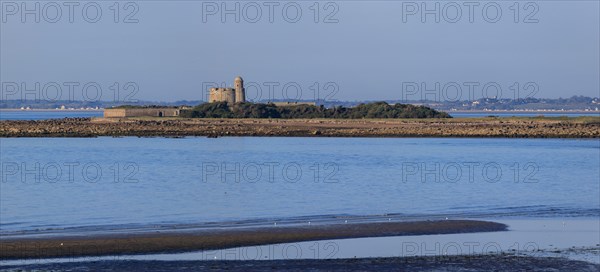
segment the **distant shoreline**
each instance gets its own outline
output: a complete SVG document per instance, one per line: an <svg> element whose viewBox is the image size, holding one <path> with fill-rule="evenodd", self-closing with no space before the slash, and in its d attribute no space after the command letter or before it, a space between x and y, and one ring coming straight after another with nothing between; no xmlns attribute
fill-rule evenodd
<svg viewBox="0 0 600 272"><path fill-rule="evenodd" d="M105 110L103 109L0 109L0 112L102 112Z"/></svg>
<svg viewBox="0 0 600 272"><path fill-rule="evenodd" d="M556 114L560 113L571 114L600 114L600 111L573 110L554 110L550 109L536 110L455 110L457 111L451 110L436 109L436 110L445 112L449 114L456 113L479 113L483 114L490 113L490 114L497 113L505 113L528 114L533 114L540 113L538 114L549 113ZM31 109L9 108L0 108L0 112L66 112L103 112L105 108L95 109Z"/></svg>
<svg viewBox="0 0 600 272"><path fill-rule="evenodd" d="M483 110L459 110L455 111L449 110L439 110L446 112L451 115L454 113L483 113L481 114L490 113L490 114L497 113L505 113L528 114L540 114L547 113L558 114L562 113L569 114L600 114L600 111L596 111L574 110L491 110L487 111Z"/></svg>

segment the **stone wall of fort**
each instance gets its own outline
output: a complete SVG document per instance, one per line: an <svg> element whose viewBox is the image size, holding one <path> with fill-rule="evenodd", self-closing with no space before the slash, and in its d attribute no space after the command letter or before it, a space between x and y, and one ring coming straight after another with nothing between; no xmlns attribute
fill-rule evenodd
<svg viewBox="0 0 600 272"><path fill-rule="evenodd" d="M217 102L226 102L231 105L235 103L235 90L232 88L211 88L210 90L209 101L210 103Z"/></svg>
<svg viewBox="0 0 600 272"><path fill-rule="evenodd" d="M112 118L135 117L140 117L144 116L157 117L174 117L179 116L180 109L176 108L136 108L128 109L119 108L115 109L104 109L104 118Z"/></svg>

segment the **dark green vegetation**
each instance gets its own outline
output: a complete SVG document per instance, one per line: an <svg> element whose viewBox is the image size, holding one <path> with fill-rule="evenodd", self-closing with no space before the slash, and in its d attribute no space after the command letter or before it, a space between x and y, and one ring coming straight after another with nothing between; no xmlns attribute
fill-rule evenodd
<svg viewBox="0 0 600 272"><path fill-rule="evenodd" d="M306 105L300 105L279 107L271 104L237 103L230 107L226 102L220 102L218 103L205 103L197 106L190 110L181 110L181 117L190 118L281 118L288 119L325 118L348 119L375 118L452 118L448 113L437 111L428 107L403 104L390 105L385 102L378 102L366 104L361 104L352 108L340 107L326 108L322 106Z"/></svg>

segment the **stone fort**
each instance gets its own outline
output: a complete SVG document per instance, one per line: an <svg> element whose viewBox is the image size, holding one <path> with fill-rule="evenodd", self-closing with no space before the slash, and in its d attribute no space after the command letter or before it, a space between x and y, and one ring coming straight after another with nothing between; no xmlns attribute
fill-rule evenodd
<svg viewBox="0 0 600 272"><path fill-rule="evenodd" d="M141 106L139 107L124 107L108 108L104 110L104 117L107 118L143 117L176 117L180 115L180 111L190 109L184 106L178 107L150 106ZM234 88L210 88L209 93L209 103L220 102L227 102L230 107L235 103L246 102L245 95L245 90L242 78L239 76L234 79ZM301 105L316 105L316 102L269 102L278 107L285 107Z"/></svg>
<svg viewBox="0 0 600 272"><path fill-rule="evenodd" d="M234 79L234 88L210 88L209 95L209 103L218 102L226 102L230 105L241 102L245 102L245 91L243 83L243 79L239 76Z"/></svg>

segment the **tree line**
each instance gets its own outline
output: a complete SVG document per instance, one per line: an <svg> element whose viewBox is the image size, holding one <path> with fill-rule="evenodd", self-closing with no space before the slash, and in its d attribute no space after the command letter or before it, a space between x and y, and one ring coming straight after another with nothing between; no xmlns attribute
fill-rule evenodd
<svg viewBox="0 0 600 272"><path fill-rule="evenodd" d="M452 118L449 114L426 107L407 104L395 104L391 105L385 102L379 102L363 104L353 107L346 107L340 106L329 108L323 106L307 105L303 105L277 106L271 103L264 104L254 103L237 103L230 106L225 102L217 102L213 103L203 103L191 109L181 111L180 116L187 118L282 118L286 119L317 118L355 119L368 118Z"/></svg>

